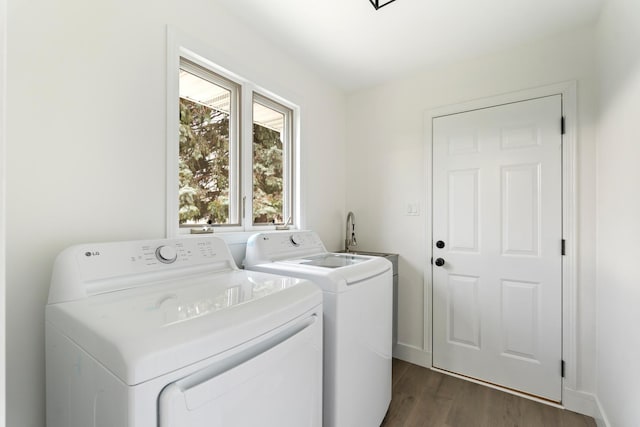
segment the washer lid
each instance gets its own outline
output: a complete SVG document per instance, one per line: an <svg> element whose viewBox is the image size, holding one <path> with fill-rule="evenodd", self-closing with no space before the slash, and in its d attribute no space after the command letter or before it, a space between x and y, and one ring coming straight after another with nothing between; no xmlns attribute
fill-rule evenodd
<svg viewBox="0 0 640 427"><path fill-rule="evenodd" d="M335 253L327 253L325 254L317 255L298 260L291 260L288 262L296 262L302 265L310 265L327 268L339 268L353 265L367 261L371 258L347 254Z"/></svg>
<svg viewBox="0 0 640 427"><path fill-rule="evenodd" d="M223 352L276 328L321 304L322 292L310 281L256 272L234 270L230 272L203 275L114 292L95 295L84 299L48 305L46 309L47 325L56 329L78 345L128 385L135 385Z"/></svg>
<svg viewBox="0 0 640 427"><path fill-rule="evenodd" d="M346 266L329 268L323 266L304 264L311 260L310 257L270 262L246 267L252 270L301 278L312 281L319 286L323 291L337 293L349 291L355 285L362 284L374 277L384 274L389 274L390 285L392 281L392 264L387 259L380 257L361 256L362 261Z"/></svg>

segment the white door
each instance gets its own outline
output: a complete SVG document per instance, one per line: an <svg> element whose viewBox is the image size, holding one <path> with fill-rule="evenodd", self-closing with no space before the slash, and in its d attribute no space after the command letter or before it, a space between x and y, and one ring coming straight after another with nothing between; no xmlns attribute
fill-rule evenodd
<svg viewBox="0 0 640 427"><path fill-rule="evenodd" d="M433 365L438 368L559 402L561 398L562 206L562 184L561 96L557 95L435 118L433 124Z"/></svg>

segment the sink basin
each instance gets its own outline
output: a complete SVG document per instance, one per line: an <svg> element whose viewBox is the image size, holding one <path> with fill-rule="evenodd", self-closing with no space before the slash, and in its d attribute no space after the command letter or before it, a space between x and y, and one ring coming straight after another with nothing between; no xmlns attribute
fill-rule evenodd
<svg viewBox="0 0 640 427"><path fill-rule="evenodd" d="M387 258L391 262L393 266L393 271L394 275L398 275L398 254L390 253L377 252L367 251L362 251L358 250L354 251L353 250L349 251L342 250L337 253L346 253L354 255L373 256Z"/></svg>

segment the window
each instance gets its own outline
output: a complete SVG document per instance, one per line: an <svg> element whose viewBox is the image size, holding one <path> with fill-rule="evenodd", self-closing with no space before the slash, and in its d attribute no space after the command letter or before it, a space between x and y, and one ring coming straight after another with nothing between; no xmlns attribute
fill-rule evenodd
<svg viewBox="0 0 640 427"><path fill-rule="evenodd" d="M177 203L169 201L168 206L177 210L177 215L169 213L168 217L183 233L194 227L209 225L228 231L275 227L286 223L295 224L294 209L294 106L240 78L224 71L196 56L190 57L181 54L179 62L177 128L173 130L177 141L177 169L173 168L177 177L168 178L169 188L176 188Z"/></svg>
<svg viewBox="0 0 640 427"><path fill-rule="evenodd" d="M237 109L239 89L238 85L192 63L182 60L179 77L179 160L178 172L179 224L188 226L203 224L240 224L236 209L231 208L236 200L239 176L233 155L238 149L237 126L238 116Z"/></svg>
<svg viewBox="0 0 640 427"><path fill-rule="evenodd" d="M252 192L253 196L252 211L253 224L282 224L288 221L291 216L290 207L289 177L291 169L290 150L290 144L285 143L290 139L290 119L292 111L260 95L254 93L253 106L253 119L252 164L253 174L252 179L253 185Z"/></svg>

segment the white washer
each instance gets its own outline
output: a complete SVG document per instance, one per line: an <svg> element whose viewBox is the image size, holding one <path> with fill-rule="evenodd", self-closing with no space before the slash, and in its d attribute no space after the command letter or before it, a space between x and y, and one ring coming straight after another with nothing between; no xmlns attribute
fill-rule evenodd
<svg viewBox="0 0 640 427"><path fill-rule="evenodd" d="M384 258L338 253L329 253L316 233L308 231L258 233L247 241L245 268L313 280L324 290L324 426L329 427L372 427L380 425L388 408L391 398L392 310L392 264Z"/></svg>
<svg viewBox="0 0 640 427"><path fill-rule="evenodd" d="M238 270L225 243L216 237L187 237L178 239L78 245L62 251L55 262L46 314L47 427L143 427L259 426L321 427L322 420L322 292L310 281Z"/></svg>

